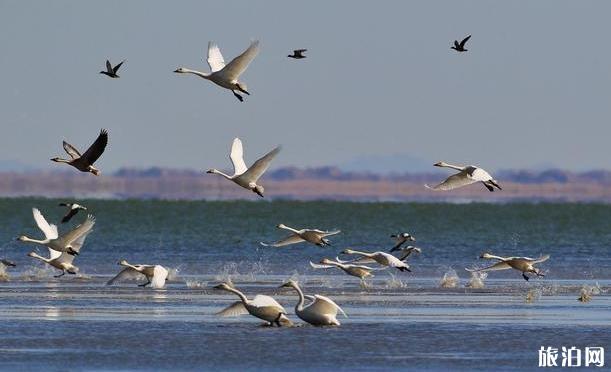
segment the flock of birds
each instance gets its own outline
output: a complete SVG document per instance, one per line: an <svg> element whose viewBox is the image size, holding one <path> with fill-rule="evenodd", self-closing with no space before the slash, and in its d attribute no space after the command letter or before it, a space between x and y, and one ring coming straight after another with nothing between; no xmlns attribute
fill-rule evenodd
<svg viewBox="0 0 611 372"><path fill-rule="evenodd" d="M21 235L18 241L46 246L49 252L48 258L31 251L28 255L61 271L57 278L67 274L78 274L79 268L73 263L97 221L92 214L88 214L83 222L60 236L57 226L49 223L38 209L32 208L33 218L44 235L44 239L36 239ZM323 258L319 263L310 262L311 267L317 269L339 268L348 275L359 278L363 285L365 279L373 276L374 271L392 268L402 271L411 271L407 260L414 253L421 253L421 249L407 244L416 240L411 234L405 232L391 235L397 243L387 252L380 251L370 252L345 248L341 254L359 256L352 260ZM232 92L239 101L243 101L243 94L249 95L246 84L238 79L259 52L259 42L254 40L244 52L226 64L217 43L209 42L207 61L211 72L203 72L182 67L173 72L196 75ZM216 169L209 169L207 173L219 175L234 183L263 197L265 190L259 181L281 149L279 145L247 167L244 158L243 144L239 138L234 138L229 155L234 173L230 175ZM266 321L270 325L292 325L285 309L272 297L259 294L250 300L230 283L221 283L213 288L237 294L239 300L221 311L219 315L227 316L249 314ZM296 281L290 279L280 287L293 288L299 298L294 313L302 320L313 325L340 325L336 314L347 315L332 299L318 294L306 296ZM424 185L431 190L446 191L481 182L489 191L502 190L501 186L486 170L473 165L463 166L439 162L433 166L449 168L458 171L435 186ZM53 157L51 161L68 164L82 172L88 172L100 177L101 171L93 165L104 152L108 143L108 132L103 128L94 143L83 153L69 143L63 140L63 148L70 158ZM525 280L529 280L528 272L540 277L545 275L535 265L548 260L549 254L538 258L520 257L503 257L484 252L480 258L495 260L493 265L478 269L466 269L472 272L482 272L511 269L521 272ZM107 285L136 276L144 276L147 281L139 286L150 286L157 289L164 287L168 276L168 269L160 265L131 264L123 259L118 263L123 269L114 277L108 281ZM307 242L321 247L332 245L328 238L341 232L315 229L299 229L280 224L278 228L289 232L288 236L276 242L259 244L268 247L280 247L303 242ZM60 203L68 210L60 223L67 223L81 211L88 211L85 206L75 203ZM114 66L107 59L106 69L99 72L111 78L119 78L118 72L125 60ZM459 52L466 52L465 46L471 35L460 41L456 40L451 48ZM296 49L288 58L304 59L307 49ZM12 261L1 260L0 264L7 266L16 266Z"/></svg>

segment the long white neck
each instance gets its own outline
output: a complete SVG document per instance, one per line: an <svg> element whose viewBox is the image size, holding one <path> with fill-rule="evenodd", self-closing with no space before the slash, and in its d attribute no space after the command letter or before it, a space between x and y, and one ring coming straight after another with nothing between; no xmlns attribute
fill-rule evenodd
<svg viewBox="0 0 611 372"><path fill-rule="evenodd" d="M299 300L295 307L296 312L297 311L299 311L303 310L303 304L304 306L305 299L304 295L300 287L296 284L292 287L297 291L299 298Z"/></svg>
<svg viewBox="0 0 611 372"><path fill-rule="evenodd" d="M508 259L505 257L498 256L486 253L482 255L483 258L490 259L497 259L503 261Z"/></svg>
<svg viewBox="0 0 611 372"><path fill-rule="evenodd" d="M216 169L212 169L210 172L214 174L218 174L230 180L234 179L233 178L232 176L228 175L223 172Z"/></svg>
<svg viewBox="0 0 611 372"><path fill-rule="evenodd" d="M245 305L249 302L245 295L241 292L238 290L234 288L226 288L226 290L235 294L238 295L243 304Z"/></svg>
<svg viewBox="0 0 611 372"><path fill-rule="evenodd" d="M363 252L361 251L351 250L351 254L355 254L367 257L371 257L375 254L371 253Z"/></svg>
<svg viewBox="0 0 611 372"><path fill-rule="evenodd" d="M29 238L26 236L25 236L21 238L21 241L26 242L34 243L37 244L44 245L48 244L51 240L51 239L38 240Z"/></svg>
<svg viewBox="0 0 611 372"><path fill-rule="evenodd" d="M278 228L293 232L294 233L299 234L299 231L295 229L282 224L278 226Z"/></svg>
<svg viewBox="0 0 611 372"><path fill-rule="evenodd" d="M344 270L347 269L347 266L341 263L332 261L328 261L327 264L337 267Z"/></svg>
<svg viewBox="0 0 611 372"><path fill-rule="evenodd" d="M195 70L184 68L182 68L182 72L185 73L189 73L194 74L201 77L205 79L209 79L210 75L210 74L202 72Z"/></svg>
<svg viewBox="0 0 611 372"><path fill-rule="evenodd" d="M119 265L130 268L138 272L143 272L143 268L139 267L133 265L128 263L129 262L124 262Z"/></svg>
<svg viewBox="0 0 611 372"><path fill-rule="evenodd" d="M50 258L46 258L39 255L34 252L31 252L29 256L40 260L44 262L48 263L52 260Z"/></svg>
<svg viewBox="0 0 611 372"><path fill-rule="evenodd" d="M445 167L454 169L460 171L461 171L466 167L462 166L454 165L446 163L442 163L441 166L441 167Z"/></svg>

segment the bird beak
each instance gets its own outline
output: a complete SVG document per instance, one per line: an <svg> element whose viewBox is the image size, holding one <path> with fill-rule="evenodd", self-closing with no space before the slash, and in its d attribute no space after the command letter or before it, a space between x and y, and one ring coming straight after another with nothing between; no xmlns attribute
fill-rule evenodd
<svg viewBox="0 0 611 372"><path fill-rule="evenodd" d="M219 285L213 286L213 289L222 289L222 284L217 284Z"/></svg>
<svg viewBox="0 0 611 372"><path fill-rule="evenodd" d="M178 73L182 72L178 69L177 69L172 72L176 73Z"/></svg>

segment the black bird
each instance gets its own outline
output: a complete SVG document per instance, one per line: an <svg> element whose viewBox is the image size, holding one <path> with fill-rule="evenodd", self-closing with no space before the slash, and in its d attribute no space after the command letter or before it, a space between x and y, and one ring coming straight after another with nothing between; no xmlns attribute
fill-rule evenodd
<svg viewBox="0 0 611 372"><path fill-rule="evenodd" d="M410 234L405 232L404 233L394 234L390 235L391 238L395 238L396 240L396 245L389 251L392 252L398 250L400 250L400 248L405 242L409 241L413 241L417 240Z"/></svg>
<svg viewBox="0 0 611 372"><path fill-rule="evenodd" d="M71 218L77 214L79 210L87 210L87 208L81 205L74 203L60 203L59 206L62 206L69 207L69 209L66 215L62 218L61 223L66 223L66 222L70 221Z"/></svg>
<svg viewBox="0 0 611 372"><path fill-rule="evenodd" d="M120 77L117 73L122 64L126 61L125 60L118 64L113 68L110 63L109 60L106 60L106 71L100 71L100 74L104 74L112 78L118 78Z"/></svg>
<svg viewBox="0 0 611 372"><path fill-rule="evenodd" d="M294 50L292 55L288 55L287 57L297 59L301 59L306 58L306 56L302 54L308 50L306 49L296 49L298 50Z"/></svg>
<svg viewBox="0 0 611 372"><path fill-rule="evenodd" d="M460 43L456 40L454 42L454 46L451 47L451 49L453 49L457 51L458 52L465 52L469 50L464 48L467 41L470 39L471 35L469 35L463 39Z"/></svg>

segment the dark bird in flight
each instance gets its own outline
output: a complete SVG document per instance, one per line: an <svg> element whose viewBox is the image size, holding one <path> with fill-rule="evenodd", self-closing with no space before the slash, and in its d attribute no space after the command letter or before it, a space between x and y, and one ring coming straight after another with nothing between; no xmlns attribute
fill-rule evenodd
<svg viewBox="0 0 611 372"><path fill-rule="evenodd" d="M460 43L456 40L454 42L454 46L451 47L451 49L453 49L457 51L458 52L465 52L469 50L464 48L466 43L471 37L471 35L469 35L463 39Z"/></svg>
<svg viewBox="0 0 611 372"><path fill-rule="evenodd" d="M67 214L62 218L61 223L65 223L69 221L70 221L71 218L77 214L79 210L87 210L87 208L81 205L74 203L59 203L59 206L62 206L69 207Z"/></svg>
<svg viewBox="0 0 611 372"><path fill-rule="evenodd" d="M414 241L416 240L411 234L404 232L405 233L394 234L390 235L391 238L395 238L396 240L396 245L389 251L392 252L398 250L399 250L402 245L406 242L410 241Z"/></svg>
<svg viewBox="0 0 611 372"><path fill-rule="evenodd" d="M298 50L294 50L292 55L288 55L287 57L297 59L301 59L306 58L306 56L302 54L308 50L306 49L296 49Z"/></svg>
<svg viewBox="0 0 611 372"><path fill-rule="evenodd" d="M82 172L90 172L97 176L102 172L93 166L94 162L101 156L104 151L108 141L108 132L103 128L95 141L87 150L83 155L73 146L65 141L63 141L63 147L66 152L71 158L70 160L57 157L51 159L51 161L69 164Z"/></svg>
<svg viewBox="0 0 611 372"><path fill-rule="evenodd" d="M104 74L112 78L118 78L120 77L117 73L122 64L126 61L125 60L118 64L113 68L110 63L109 60L106 60L106 71L100 71L100 74Z"/></svg>

